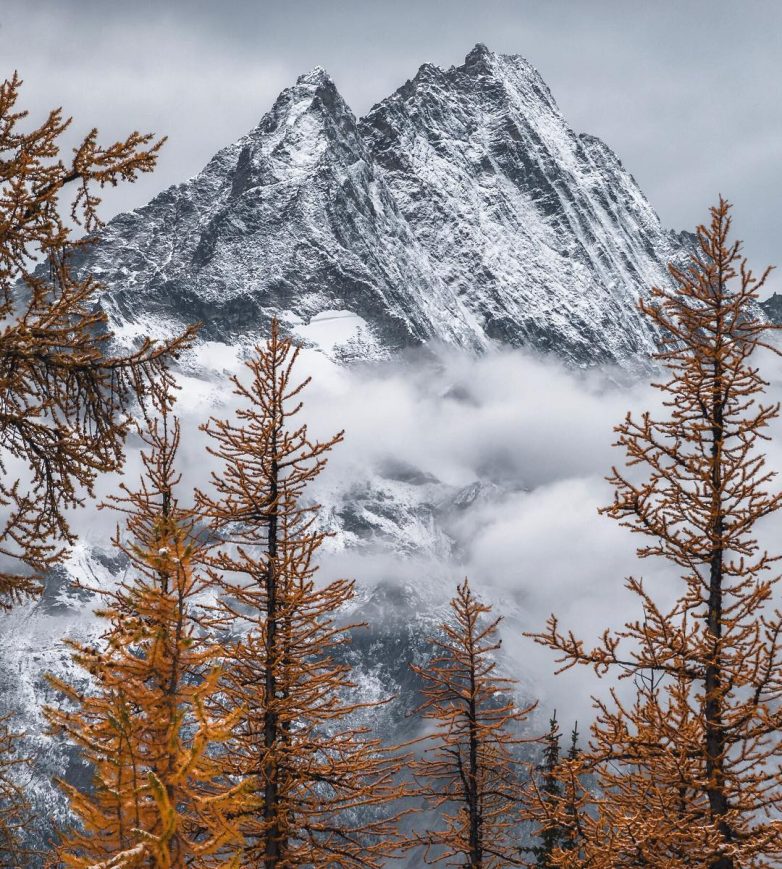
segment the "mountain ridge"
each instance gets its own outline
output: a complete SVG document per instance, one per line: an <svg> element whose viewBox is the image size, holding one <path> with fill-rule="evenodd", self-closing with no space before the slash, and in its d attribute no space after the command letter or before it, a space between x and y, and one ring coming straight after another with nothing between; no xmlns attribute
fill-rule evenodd
<svg viewBox="0 0 782 869"><path fill-rule="evenodd" d="M206 339L230 342L261 332L273 316L302 336L313 319L335 313L353 318L352 355L363 358L435 341L479 351L502 344L553 352L576 364L630 360L654 352L655 337L637 310L637 299L652 283L667 283L667 261L681 259L690 237L664 229L642 192L608 145L593 136L571 131L539 73L519 55L497 55L479 43L458 67L421 66L415 76L357 120L325 69L316 67L283 91L255 128L216 154L196 176L159 194L144 207L110 220L77 266L95 272L108 287L101 301L120 337L175 328L184 321L203 320ZM333 352L351 356L341 344Z"/></svg>

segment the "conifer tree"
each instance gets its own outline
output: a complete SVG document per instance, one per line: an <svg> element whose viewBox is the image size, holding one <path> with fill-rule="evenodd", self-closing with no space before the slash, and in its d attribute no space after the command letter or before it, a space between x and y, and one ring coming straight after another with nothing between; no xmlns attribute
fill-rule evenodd
<svg viewBox="0 0 782 869"><path fill-rule="evenodd" d="M514 702L498 699L512 690L514 681L497 675L495 654L501 647L496 633L501 619L486 620L491 608L477 600L465 578L451 602L452 617L442 625L442 635L432 639L436 653L426 666L410 665L423 682L423 702L416 711L436 728L427 740L431 743L412 767L418 785L416 792L442 818L440 827L417 834L414 840L424 846L424 861L480 869L524 864L519 845L514 842L520 805L521 761L512 751L522 740L515 732L536 706L519 709Z"/></svg>
<svg viewBox="0 0 782 869"><path fill-rule="evenodd" d="M562 784L559 772L561 749L561 733L555 710L549 722L549 730L544 739L544 749L541 761L536 771L539 781L534 783L535 796L549 811L550 815L556 816L562 796ZM562 828L557 824L545 823L533 832L539 842L528 849L535 859L535 866L541 869L553 869L552 856L562 837Z"/></svg>
<svg viewBox="0 0 782 869"><path fill-rule="evenodd" d="M752 356L767 346L769 326L755 304L769 271L756 278L741 255L741 243L730 240L730 205L721 198L708 225L697 228L697 248L687 268L669 267L676 289L654 289L641 308L667 339L658 357L668 377L656 385L663 395L665 412L659 419L647 412L637 418L630 414L617 428L618 446L625 451L627 470L612 469L615 502L604 511L643 538L638 556L665 558L681 572L681 595L673 605L662 607L642 579L630 578L626 585L640 600L643 616L614 632L606 631L599 646L590 650L570 632L562 632L554 615L538 641L559 652L563 669L580 663L592 666L601 675L612 670L635 681L635 698L624 702L615 691L609 701L597 704L598 716L581 763L595 773L601 795L583 821L590 866L701 866L717 869L776 867L782 858L782 776L780 639L782 616L772 601L780 577L773 571L775 559L757 543L756 523L780 509L782 495L771 488L774 473L766 467L762 444L780 405L761 400L766 385Z"/></svg>
<svg viewBox="0 0 782 869"><path fill-rule="evenodd" d="M586 791L582 784L582 773L577 762L580 754L577 722L571 729L569 749L563 759L561 752L561 732L554 712L550 725L541 762L527 784L527 792L521 814L522 821L533 824L532 835L537 839L537 843L523 850L534 857L534 866L543 869L554 869L562 863L564 854L568 854L574 865L578 865L579 851L576 847L579 839L579 828Z"/></svg>
<svg viewBox="0 0 782 869"><path fill-rule="evenodd" d="M575 722L570 735L570 743L567 755L568 760L576 760L580 754L579 743L579 739L578 722Z"/></svg>
<svg viewBox="0 0 782 869"><path fill-rule="evenodd" d="M91 686L86 691L55 678L50 680L71 704L45 710L54 730L73 740L93 769L92 783L86 791L62 782L80 826L64 836L57 853L60 865L82 869L89 867L177 869L211 865L236 866L237 837L227 816L236 798L236 790L223 781L215 755L230 735L233 720L212 718L207 708L219 688L221 648L211 642L203 627L199 600L210 583L204 568L206 545L196 531L197 516L179 503L175 490L180 479L174 465L180 437L179 423L171 414L171 384L166 381L154 387L152 396L155 413L147 413L138 431L147 448L142 454L145 474L139 487L112 498L113 506L126 513L125 536L118 529L115 544L130 560L130 577L101 592L106 607L98 613L110 625L99 644L71 643L75 661L91 676Z"/></svg>
<svg viewBox="0 0 782 869"><path fill-rule="evenodd" d="M92 496L96 476L122 466L124 440L129 424L128 408L137 394L158 377L164 360L191 339L193 330L160 345L148 340L128 355L112 355L106 316L96 304L100 286L89 274L77 279L71 271L71 259L91 242L90 235L75 239L63 215L88 234L99 228L99 188L134 179L154 168L162 140L152 143L152 136L136 133L106 148L100 146L94 129L75 150L69 164L60 158L60 140L71 122L56 108L38 128L23 129L27 113L16 107L22 82L16 73L0 85L0 373L0 471L0 556L7 566L0 574L0 606L6 607L39 589L36 579L64 553L63 545L74 541L66 514ZM74 191L69 204L65 193Z"/></svg>
<svg viewBox="0 0 782 869"><path fill-rule="evenodd" d="M540 791L544 798L554 801L561 797L562 787L557 772L560 761L561 747L560 749L561 733L555 712L550 721L550 728L545 740L545 746L541 766L542 777ZM532 850L536 857L536 865L545 869L551 869L551 855L559 840L561 833L559 827L546 827L540 833L540 845Z"/></svg>
<svg viewBox="0 0 782 869"><path fill-rule="evenodd" d="M33 821L32 807L24 789L27 760L20 751L20 735L12 728L12 715L0 716L0 866L22 866L33 858L32 850L25 845L25 828Z"/></svg>
<svg viewBox="0 0 782 869"><path fill-rule="evenodd" d="M579 739L578 722L575 722L570 735L570 743L566 757L565 774L559 773L558 777L562 783L562 791L564 812L566 823L560 826L561 834L559 843L562 851L570 853L578 857L580 853L579 847L581 838L580 821L580 814L582 810L584 788L578 771L581 752L579 745ZM552 853L552 865L554 865Z"/></svg>
<svg viewBox="0 0 782 869"><path fill-rule="evenodd" d="M329 450L342 440L342 432L323 442L311 440L306 424L300 423L301 394L310 380L297 381L293 376L300 349L282 335L275 320L268 340L247 363L247 381L233 377L234 392L242 401L234 421L213 419L204 428L213 441L209 451L223 463L212 479L214 494L198 493L201 510L210 517L224 544L211 563L224 591L216 627L239 634L228 650L223 681L223 711L243 710L223 760L225 774L244 785L243 804L236 817L244 842L240 866L286 869L301 866L374 867L394 851L395 811L392 806L400 792L393 782L399 764L354 719L372 703L351 702L350 668L336 658L357 626L338 623L338 612L354 597L354 582L340 579L320 586L314 580L317 553L327 534L317 527L318 506L307 500L306 488L324 468Z"/></svg>

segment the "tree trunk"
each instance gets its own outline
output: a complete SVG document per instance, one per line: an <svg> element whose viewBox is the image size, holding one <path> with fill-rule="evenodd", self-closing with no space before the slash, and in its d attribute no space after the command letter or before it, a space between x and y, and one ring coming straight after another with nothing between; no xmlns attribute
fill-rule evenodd
<svg viewBox="0 0 782 869"><path fill-rule="evenodd" d="M278 468L276 458L272 462L268 540L266 587L267 618L266 633L266 673L265 677L266 709L264 723L264 746L266 754L264 774L264 798L263 813L266 831L264 862L265 869L275 869L282 855L283 845L279 814L279 771L274 757L278 738L279 722L276 708L278 652L277 647L277 581L276 564L278 544ZM276 456L277 439L275 435L272 447Z"/></svg>
<svg viewBox="0 0 782 869"><path fill-rule="evenodd" d="M468 709L469 721L469 769L467 785L467 798L470 824L469 829L470 857L470 869L481 869L482 863L481 821L478 788L478 751L479 741L477 729L477 713L475 701L476 688L475 681L475 661L471 650L470 686L471 692Z"/></svg>
<svg viewBox="0 0 782 869"><path fill-rule="evenodd" d="M724 438L723 404L725 399L721 353L722 317L718 312L711 409L711 477L712 497L710 534L712 546L710 565L707 622L711 645L705 676L705 726L707 789L711 817L726 840L731 840L730 826L723 820L728 810L724 771L725 739L723 725L723 670L721 657L723 594L723 550L724 510L722 500L722 469ZM734 869L734 861L731 857L723 856L711 863L710 869ZM724 283L720 271L717 291L722 298Z"/></svg>

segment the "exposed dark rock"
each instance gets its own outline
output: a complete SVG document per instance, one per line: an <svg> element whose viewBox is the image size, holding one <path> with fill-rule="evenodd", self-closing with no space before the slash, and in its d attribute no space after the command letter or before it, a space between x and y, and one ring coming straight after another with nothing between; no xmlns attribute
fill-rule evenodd
<svg viewBox="0 0 782 869"><path fill-rule="evenodd" d="M445 70L425 63L415 77L357 121L324 70L317 67L284 92L254 130L217 154L197 176L160 194L145 207L112 220L81 264L99 274L108 288L102 303L123 335L166 330L188 321L203 321L203 338L228 342L263 331L273 315L295 330L326 311L352 312L366 339L350 358L412 346L431 339L476 350L495 343L549 350L580 364L646 355L655 347L652 332L636 310L637 297L650 286L667 282L666 262L680 257L690 238L667 231L613 151L595 137L571 131L537 71L521 57L498 55L478 44L460 66Z"/></svg>

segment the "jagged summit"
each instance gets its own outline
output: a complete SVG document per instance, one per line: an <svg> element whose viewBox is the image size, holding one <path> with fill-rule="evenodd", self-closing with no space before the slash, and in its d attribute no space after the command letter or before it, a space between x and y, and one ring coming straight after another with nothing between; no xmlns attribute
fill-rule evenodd
<svg viewBox="0 0 782 869"><path fill-rule="evenodd" d="M564 353L579 360L619 358L651 352L654 339L634 308L639 292L653 283L666 283L666 261L677 255L678 243L665 231L635 182L608 148L592 137L579 137L569 128L537 71L522 57L494 54L479 44L462 65L416 77L371 110L360 126L408 223L430 253L442 278L483 324L489 337L506 343L527 344Z"/></svg>
<svg viewBox="0 0 782 869"><path fill-rule="evenodd" d="M465 57L463 64L451 67L449 71L458 70L473 76L486 75L492 76L503 75L508 67L514 68L517 73L522 72L531 79L536 78L543 84L543 81L535 67L520 54L502 54L491 51L485 44L479 42L474 47Z"/></svg>
<svg viewBox="0 0 782 869"><path fill-rule="evenodd" d="M319 65L315 65L310 71L299 76L296 83L298 85L312 85L317 87L326 86L335 87L332 80L326 69Z"/></svg>
<svg viewBox="0 0 782 869"><path fill-rule="evenodd" d="M414 77L357 121L326 71L317 66L283 91L255 129L217 154L198 176L163 193L144 208L111 221L85 263L100 274L109 288L103 303L121 334L171 327L184 320L203 319L206 337L227 341L262 330L273 315L306 335L311 321L338 313L342 323L353 317L352 355L382 352L432 339L475 349L497 342L552 351L578 363L623 359L652 351L653 337L636 312L637 295L650 285L667 282L666 263L679 255L684 240L664 229L632 177L604 142L571 131L537 70L520 56L495 54L479 42L460 65L446 70L425 63Z"/></svg>
<svg viewBox="0 0 782 869"><path fill-rule="evenodd" d="M541 101L558 114L559 110L547 85L537 69L520 54L501 54L493 52L483 43L478 43L466 56L463 64L451 70L473 78L483 76L492 78L499 82L512 81L512 87L526 89L534 99Z"/></svg>
<svg viewBox="0 0 782 869"><path fill-rule="evenodd" d="M479 42L469 51L465 58L465 65L469 65L474 62L494 58L496 55L487 47L485 43Z"/></svg>
<svg viewBox="0 0 782 869"><path fill-rule="evenodd" d="M500 56L490 51L484 43L478 43L466 56L463 64L459 68L472 76L487 75L495 75Z"/></svg>
<svg viewBox="0 0 782 869"><path fill-rule="evenodd" d="M364 145L356 130L356 120L328 74L321 66L316 68L299 77L294 85L284 90L244 144L244 148L249 149L245 161L252 154L258 172L269 171L281 181L285 181L287 171L300 175L312 170L321 159L352 162L363 157ZM265 179L255 177L260 182Z"/></svg>

